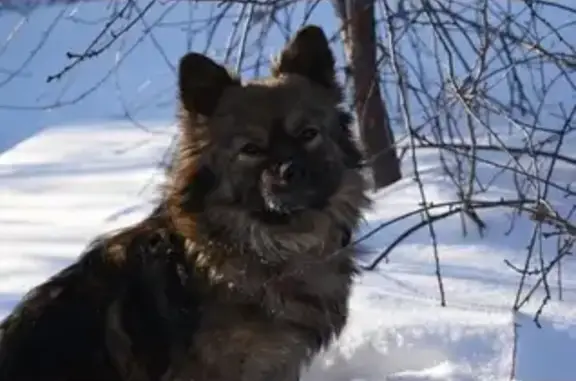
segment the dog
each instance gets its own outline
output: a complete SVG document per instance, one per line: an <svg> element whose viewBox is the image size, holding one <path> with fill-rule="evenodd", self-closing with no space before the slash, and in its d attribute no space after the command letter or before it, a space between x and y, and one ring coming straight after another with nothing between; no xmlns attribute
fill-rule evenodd
<svg viewBox="0 0 576 381"><path fill-rule="evenodd" d="M363 153L351 135L351 117L341 106L343 95L335 76L335 61L326 36L320 27L312 25L302 27L286 45L272 65L270 77L243 82L223 66L202 54L189 52L180 59L178 71L178 94L179 142L162 197L153 212L141 222L96 238L75 262L29 292L0 325L0 381L158 381L296 381L315 355L332 343L346 325L351 284L358 271L354 261L355 248L350 242L351 233L359 224L363 210L370 206L366 183L361 173Z"/></svg>

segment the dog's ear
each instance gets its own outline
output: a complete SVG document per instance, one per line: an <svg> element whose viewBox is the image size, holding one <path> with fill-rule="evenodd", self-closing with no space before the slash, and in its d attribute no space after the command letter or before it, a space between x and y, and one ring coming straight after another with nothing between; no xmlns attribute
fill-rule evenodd
<svg viewBox="0 0 576 381"><path fill-rule="evenodd" d="M213 114L224 91L231 86L236 86L240 84L239 80L232 77L225 67L218 64L211 59L199 53L191 52L182 57L179 63L179 94L183 107L189 112L209 117Z"/></svg>
<svg viewBox="0 0 576 381"><path fill-rule="evenodd" d="M335 86L335 61L326 36L320 27L313 25L309 25L300 29L289 43L284 48L272 71L273 75L277 76L284 73L286 74L293 73L301 75L318 84L331 88Z"/></svg>

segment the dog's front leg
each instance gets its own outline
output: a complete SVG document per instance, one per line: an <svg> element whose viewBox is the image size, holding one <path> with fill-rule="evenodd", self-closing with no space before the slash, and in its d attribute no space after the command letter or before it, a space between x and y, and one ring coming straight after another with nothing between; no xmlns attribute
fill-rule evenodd
<svg viewBox="0 0 576 381"><path fill-rule="evenodd" d="M255 343L250 349L245 358L243 364L241 381L299 381L302 367L309 363L311 350L310 352L309 344L296 333L292 332L283 332L277 335L271 335L266 337L262 337L263 340Z"/></svg>

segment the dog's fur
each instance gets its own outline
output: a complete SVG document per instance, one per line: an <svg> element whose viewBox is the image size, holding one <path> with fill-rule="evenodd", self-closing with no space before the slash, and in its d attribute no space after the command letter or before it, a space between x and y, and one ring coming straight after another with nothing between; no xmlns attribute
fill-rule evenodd
<svg viewBox="0 0 576 381"><path fill-rule="evenodd" d="M0 380L87 381L141 380L248 381L297 381L302 367L320 350L338 336L347 322L347 303L352 279L356 271L349 242L351 231L357 226L362 208L368 206L365 183L359 171L361 156L350 135L350 116L338 107L343 97L335 79L334 60L325 35L319 27L309 26L301 29L280 55L269 78L243 84L222 67L203 55L191 52L180 60L179 83L181 139L164 197L154 212L140 223L96 240L76 262L30 292L0 325Z"/></svg>

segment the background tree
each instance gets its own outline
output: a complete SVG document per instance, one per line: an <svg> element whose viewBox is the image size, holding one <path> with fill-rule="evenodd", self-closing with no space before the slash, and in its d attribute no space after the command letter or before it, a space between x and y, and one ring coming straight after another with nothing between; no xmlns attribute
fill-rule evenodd
<svg viewBox="0 0 576 381"><path fill-rule="evenodd" d="M346 59L348 67L348 74L352 80L353 101L352 105L356 113L361 139L368 157L368 161L372 170L375 189L383 188L395 182L401 178L400 165L397 155L394 142L394 136L387 110L386 103L382 98L379 81L379 67L383 60L378 58L377 47L378 49L375 8L376 4L372 1L335 0L334 5L337 15L342 21L342 39L346 53Z"/></svg>

